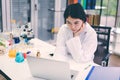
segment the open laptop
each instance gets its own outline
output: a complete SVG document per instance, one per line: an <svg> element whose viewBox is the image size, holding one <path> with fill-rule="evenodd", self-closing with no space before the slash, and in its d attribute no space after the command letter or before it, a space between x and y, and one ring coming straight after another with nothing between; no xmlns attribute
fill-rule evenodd
<svg viewBox="0 0 120 80"><path fill-rule="evenodd" d="M39 78L47 80L75 80L76 77L78 73L78 71L70 70L70 68L69 63L60 61L53 60L49 59L41 58L37 58L32 56L28 56L27 59L30 70L33 76Z"/></svg>

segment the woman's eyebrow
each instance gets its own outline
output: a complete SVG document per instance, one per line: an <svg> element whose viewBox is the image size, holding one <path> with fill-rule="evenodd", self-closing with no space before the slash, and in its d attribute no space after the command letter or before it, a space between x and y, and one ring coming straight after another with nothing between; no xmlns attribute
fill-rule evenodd
<svg viewBox="0 0 120 80"><path fill-rule="evenodd" d="M79 23L79 21L75 21L74 23Z"/></svg>
<svg viewBox="0 0 120 80"><path fill-rule="evenodd" d="M69 20L66 20L66 22L71 23Z"/></svg>
<svg viewBox="0 0 120 80"><path fill-rule="evenodd" d="M76 21L74 22L78 22L80 21Z"/></svg>

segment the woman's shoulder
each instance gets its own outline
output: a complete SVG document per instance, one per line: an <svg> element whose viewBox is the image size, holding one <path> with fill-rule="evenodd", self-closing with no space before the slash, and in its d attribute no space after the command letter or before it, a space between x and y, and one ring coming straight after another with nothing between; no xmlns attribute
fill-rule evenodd
<svg viewBox="0 0 120 80"><path fill-rule="evenodd" d="M60 28L58 33L61 34L65 34L65 36L70 35L71 35L72 32L66 24L63 24Z"/></svg>
<svg viewBox="0 0 120 80"><path fill-rule="evenodd" d="M68 28L67 24L63 24L60 29L67 29Z"/></svg>
<svg viewBox="0 0 120 80"><path fill-rule="evenodd" d="M65 24L63 24L60 28L61 29L59 30L66 31L64 32L69 31L69 29L67 25Z"/></svg>
<svg viewBox="0 0 120 80"><path fill-rule="evenodd" d="M86 26L88 31L93 31L94 32L95 31L90 24L86 22Z"/></svg>
<svg viewBox="0 0 120 80"><path fill-rule="evenodd" d="M89 23L86 22L86 32L88 32L90 34L96 34L96 32Z"/></svg>

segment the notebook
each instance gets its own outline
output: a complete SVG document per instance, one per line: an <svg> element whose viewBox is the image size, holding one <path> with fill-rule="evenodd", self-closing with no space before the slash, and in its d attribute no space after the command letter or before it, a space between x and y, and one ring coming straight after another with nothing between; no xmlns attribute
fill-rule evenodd
<svg viewBox="0 0 120 80"><path fill-rule="evenodd" d="M97 66L93 66L89 72L85 80L120 80L120 67L107 67Z"/></svg>
<svg viewBox="0 0 120 80"><path fill-rule="evenodd" d="M70 68L69 63L66 62L53 60L49 59L41 58L37 58L32 56L28 56L27 59L30 70L32 75L35 77L47 80L75 80L76 77L78 73L78 71L72 70L70 70Z"/></svg>

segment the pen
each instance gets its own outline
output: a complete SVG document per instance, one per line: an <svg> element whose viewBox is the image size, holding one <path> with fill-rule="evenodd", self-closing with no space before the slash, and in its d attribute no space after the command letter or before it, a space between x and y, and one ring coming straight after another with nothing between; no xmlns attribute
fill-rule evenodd
<svg viewBox="0 0 120 80"><path fill-rule="evenodd" d="M84 70L88 69L91 65L90 63L89 65L84 68Z"/></svg>

